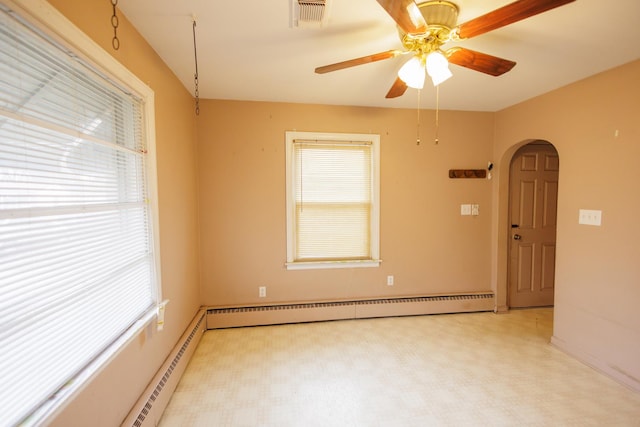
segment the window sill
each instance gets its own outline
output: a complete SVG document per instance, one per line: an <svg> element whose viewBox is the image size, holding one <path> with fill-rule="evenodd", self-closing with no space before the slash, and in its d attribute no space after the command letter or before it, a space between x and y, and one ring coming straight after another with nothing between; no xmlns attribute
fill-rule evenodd
<svg viewBox="0 0 640 427"><path fill-rule="evenodd" d="M77 375L72 378L46 401L31 413L25 425L33 425L42 423L45 424L51 422L54 418L65 405L74 398L114 359L119 355L124 348L128 345L146 329L149 325L158 320L158 306L153 305L136 321L113 342L104 350L100 353L87 365L81 368ZM168 300L164 300L160 305L164 308Z"/></svg>
<svg viewBox="0 0 640 427"><path fill-rule="evenodd" d="M379 267L381 260L360 260L356 261L323 261L301 262L288 262L285 264L287 270L298 270L321 269L353 268L362 268Z"/></svg>

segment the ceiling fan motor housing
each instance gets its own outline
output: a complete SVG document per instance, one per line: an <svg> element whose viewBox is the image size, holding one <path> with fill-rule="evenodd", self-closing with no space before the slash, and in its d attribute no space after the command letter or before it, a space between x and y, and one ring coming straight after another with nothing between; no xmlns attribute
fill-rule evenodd
<svg viewBox="0 0 640 427"><path fill-rule="evenodd" d="M448 1L424 1L426 2L417 3L418 7L428 26L437 26L444 27L450 30L457 25L458 12L459 12L458 8L455 4Z"/></svg>
<svg viewBox="0 0 640 427"><path fill-rule="evenodd" d="M419 10L427 24L427 31L424 33L406 33L399 27L399 34L404 47L411 51L424 53L428 53L439 49L441 45L450 40L452 31L456 27L459 9L454 3L447 1L435 1L434 0L417 3Z"/></svg>

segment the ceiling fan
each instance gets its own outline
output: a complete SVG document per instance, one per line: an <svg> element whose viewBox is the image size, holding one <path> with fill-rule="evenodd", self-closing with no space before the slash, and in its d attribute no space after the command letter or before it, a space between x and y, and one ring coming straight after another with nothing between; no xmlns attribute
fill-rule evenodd
<svg viewBox="0 0 640 427"><path fill-rule="evenodd" d="M569 3L576 0L518 0L457 26L458 7L451 1L425 1L417 3L413 0L377 0L398 25L399 34L404 50L391 50L315 68L315 73L322 74L355 66L388 59L411 53L411 58L399 69L398 76L385 97L394 98L403 95L408 87L422 89L426 74L430 76L435 87L453 75L447 67L451 63L494 76L499 76L511 70L517 64L512 61L461 47L453 47L443 51L442 46L448 42L454 42L474 37Z"/></svg>

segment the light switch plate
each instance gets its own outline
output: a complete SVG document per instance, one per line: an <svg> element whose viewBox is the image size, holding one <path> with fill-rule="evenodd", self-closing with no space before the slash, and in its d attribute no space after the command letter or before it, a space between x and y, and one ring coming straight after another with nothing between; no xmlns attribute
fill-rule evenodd
<svg viewBox="0 0 640 427"><path fill-rule="evenodd" d="M471 215L471 213L472 209L470 204L462 204L461 207L461 215Z"/></svg>
<svg viewBox="0 0 640 427"><path fill-rule="evenodd" d="M601 226L602 216L602 210L593 210L579 209L579 224Z"/></svg>
<svg viewBox="0 0 640 427"><path fill-rule="evenodd" d="M471 215L475 216L479 215L479 205L477 204L472 204L471 207Z"/></svg>

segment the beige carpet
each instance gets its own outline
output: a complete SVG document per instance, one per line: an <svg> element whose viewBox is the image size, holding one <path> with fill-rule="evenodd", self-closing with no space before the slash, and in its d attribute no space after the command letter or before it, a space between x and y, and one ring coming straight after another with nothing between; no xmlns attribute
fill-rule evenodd
<svg viewBox="0 0 640 427"><path fill-rule="evenodd" d="M162 418L161 426L571 426L640 426L640 394L630 390L549 345L552 329L553 309L513 310L507 314L479 313L341 321L207 331Z"/></svg>

